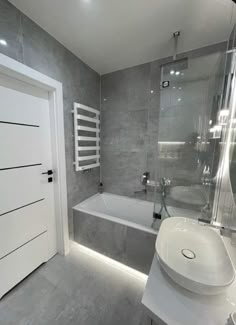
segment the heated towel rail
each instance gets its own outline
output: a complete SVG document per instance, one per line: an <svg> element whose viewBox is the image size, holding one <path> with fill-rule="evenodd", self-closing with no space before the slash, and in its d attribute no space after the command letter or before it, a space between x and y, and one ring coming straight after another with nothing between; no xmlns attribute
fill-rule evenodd
<svg viewBox="0 0 236 325"><path fill-rule="evenodd" d="M75 161L74 163L76 171L81 171L91 169L100 166L100 112L96 109L78 103L74 103L74 107L73 111L74 117L74 132L75 154Z"/></svg>

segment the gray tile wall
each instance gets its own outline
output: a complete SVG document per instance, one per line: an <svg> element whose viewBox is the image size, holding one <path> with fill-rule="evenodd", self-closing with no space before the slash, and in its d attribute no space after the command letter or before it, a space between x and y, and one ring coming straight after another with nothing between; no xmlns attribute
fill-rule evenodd
<svg viewBox="0 0 236 325"><path fill-rule="evenodd" d="M166 58L141 65L103 75L101 79L101 96L102 108L101 117L102 121L101 126L102 149L101 156L101 167L102 175L105 191L116 194L150 200L153 200L153 194L144 195L143 193L137 194L133 192L143 188L140 181L142 173L146 171L150 171L152 180L153 179L158 160L157 154L158 128L160 109L160 77L161 65L166 63L173 62L172 58ZM226 43L218 44L180 54L179 59L184 57L193 58L225 50L226 48Z"/></svg>
<svg viewBox="0 0 236 325"><path fill-rule="evenodd" d="M100 97L100 76L93 70L70 52L52 37L18 10L6 0L0 0L0 38L7 40L8 46L6 47L0 45L0 52L29 66L63 83L64 103L65 140L66 150L67 185L68 193L69 221L70 236L73 232L72 211L71 207L97 192L97 188L99 180L99 167L87 173L75 173L73 166L73 141L72 137L73 129L72 115L71 113L73 102L76 101L99 109Z"/></svg>
<svg viewBox="0 0 236 325"><path fill-rule="evenodd" d="M73 210L74 218L74 239L79 243L113 259L118 261L144 273L148 274L151 266L155 250L156 234L151 233L124 225L119 223L95 216L78 210Z"/></svg>
<svg viewBox="0 0 236 325"><path fill-rule="evenodd" d="M102 76L102 125L101 129L102 147L102 173L106 191L113 193L124 195L130 195L134 189L140 189L140 176L146 168L145 144L146 140L148 115L149 86L150 64L145 64L138 67L127 69Z"/></svg>

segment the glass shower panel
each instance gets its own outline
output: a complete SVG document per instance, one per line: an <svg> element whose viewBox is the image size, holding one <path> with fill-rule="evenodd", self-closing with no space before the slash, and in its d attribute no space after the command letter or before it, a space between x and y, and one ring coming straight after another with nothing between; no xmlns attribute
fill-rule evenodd
<svg viewBox="0 0 236 325"><path fill-rule="evenodd" d="M208 165L210 170L210 174L208 178L208 183L206 179L205 184L208 184L208 214L209 212L211 217L213 210L217 178L219 161L220 159L221 145L221 141L220 130L218 126L217 127L218 121L219 112L222 106L223 91L225 76L226 56L223 52L219 57L215 66L210 76L209 80L209 84L207 104L211 109L208 128L207 150L208 154ZM201 212L207 212L206 209Z"/></svg>
<svg viewBox="0 0 236 325"><path fill-rule="evenodd" d="M222 82L222 78L221 74L217 69L219 62L222 58L222 53L216 53L209 55L190 59L186 58L169 64L163 65L161 69L161 81L160 112L158 130L157 181L164 177L171 179L171 185L169 188L166 201L168 205L200 212L204 213L205 218L210 218L212 207L212 192L214 192L212 179L214 166L212 157L215 152L216 146L214 141L210 140L211 135L210 131L213 120L213 116L218 111Z"/></svg>
<svg viewBox="0 0 236 325"><path fill-rule="evenodd" d="M220 140L220 158L218 166L215 200L214 199L213 221L219 225L228 228L232 228L236 229L235 213L236 213L236 168L235 169L236 161L236 145L235 147L236 139L236 30L234 27L229 39L227 52L225 56L226 58L224 84L221 107L218 113L217 124L221 129Z"/></svg>

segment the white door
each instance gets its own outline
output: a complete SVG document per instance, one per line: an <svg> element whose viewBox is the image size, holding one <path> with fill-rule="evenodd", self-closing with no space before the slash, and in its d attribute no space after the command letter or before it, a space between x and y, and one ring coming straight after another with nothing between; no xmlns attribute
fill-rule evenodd
<svg viewBox="0 0 236 325"><path fill-rule="evenodd" d="M52 160L48 93L27 84L0 74L0 298L26 276L41 264L56 254L56 232L53 178L57 177L54 173L48 176L47 171L53 171Z"/></svg>

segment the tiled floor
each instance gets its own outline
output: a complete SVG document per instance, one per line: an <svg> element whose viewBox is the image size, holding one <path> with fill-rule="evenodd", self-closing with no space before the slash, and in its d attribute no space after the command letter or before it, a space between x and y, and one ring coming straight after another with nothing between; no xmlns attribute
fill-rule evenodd
<svg viewBox="0 0 236 325"><path fill-rule="evenodd" d="M120 269L80 248L77 244L73 244L70 254L64 257L58 255L33 273L0 301L0 325L102 325L150 325L151 321L145 314L141 304L141 300L145 284L145 277L144 279Z"/></svg>

